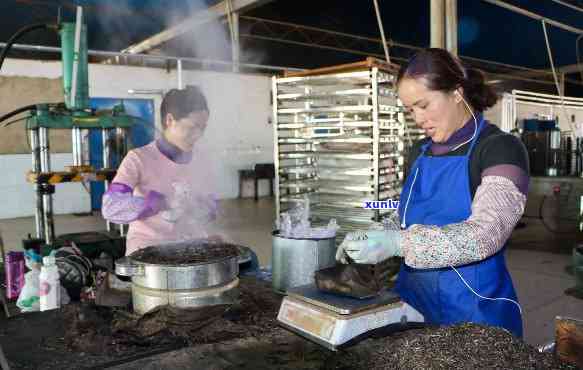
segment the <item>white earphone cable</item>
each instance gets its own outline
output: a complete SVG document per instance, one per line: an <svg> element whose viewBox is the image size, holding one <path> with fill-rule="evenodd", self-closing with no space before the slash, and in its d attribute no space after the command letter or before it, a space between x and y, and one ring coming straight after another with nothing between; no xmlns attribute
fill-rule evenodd
<svg viewBox="0 0 583 370"><path fill-rule="evenodd" d="M456 150L462 146L472 141L475 137L477 133L478 126L477 119L473 111L465 99L462 94L458 93L462 100L465 105L472 116L474 120L475 124L475 129L473 135L466 141L454 147L451 151L455 151Z"/></svg>
<svg viewBox="0 0 583 370"><path fill-rule="evenodd" d="M519 303L516 301L509 298L500 297L494 298L486 297L481 295L474 290L467 282L458 271L455 267L451 266L450 266L457 274L460 278L462 281L471 292L477 296L482 299L495 301L498 300L507 301L512 303L516 305L517 306L520 313L522 316L522 309Z"/></svg>
<svg viewBox="0 0 583 370"><path fill-rule="evenodd" d="M407 210L411 196L412 191L416 181L419 169L417 166L415 173L410 189L405 206L403 213L403 220L401 224L402 229L406 228L406 216Z"/></svg>

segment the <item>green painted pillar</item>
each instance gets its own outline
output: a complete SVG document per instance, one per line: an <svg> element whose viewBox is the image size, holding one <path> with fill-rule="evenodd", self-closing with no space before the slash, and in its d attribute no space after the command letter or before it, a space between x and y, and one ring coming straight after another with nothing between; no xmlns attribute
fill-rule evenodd
<svg viewBox="0 0 583 370"><path fill-rule="evenodd" d="M63 82L65 102L67 107L72 110L80 110L89 108L88 62L87 45L87 29L84 23L81 28L79 53L75 55L75 23L62 23L60 26L60 31L62 54L63 78ZM77 73L77 81L75 99L71 102L71 97L73 81L73 74L74 64L77 59L79 61Z"/></svg>

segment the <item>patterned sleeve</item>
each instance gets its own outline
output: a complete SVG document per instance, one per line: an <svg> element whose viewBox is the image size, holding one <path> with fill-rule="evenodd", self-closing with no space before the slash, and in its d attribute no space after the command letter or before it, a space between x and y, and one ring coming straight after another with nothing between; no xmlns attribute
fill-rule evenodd
<svg viewBox="0 0 583 370"><path fill-rule="evenodd" d="M133 196L132 192L125 192L108 190L104 195L102 201L102 216L109 221L118 224L127 224L136 220L145 208L145 199L141 197ZM123 185L125 184L115 183L111 185Z"/></svg>
<svg viewBox="0 0 583 370"><path fill-rule="evenodd" d="M407 265L417 268L438 268L463 265L484 259L498 252L503 246L523 214L526 202L526 195L518 189L514 182L504 176L485 176L477 190L471 208L471 216L465 221L440 227L427 225L412 225L409 229L402 231L402 252Z"/></svg>

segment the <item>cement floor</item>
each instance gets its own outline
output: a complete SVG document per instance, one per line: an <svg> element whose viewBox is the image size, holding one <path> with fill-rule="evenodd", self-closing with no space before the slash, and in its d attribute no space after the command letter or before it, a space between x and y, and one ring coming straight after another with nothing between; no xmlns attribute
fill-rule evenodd
<svg viewBox="0 0 583 370"><path fill-rule="evenodd" d="M565 269L571 264L571 255L566 253L564 248L530 248L513 237L518 247L513 248L511 244L507 253L508 265L514 281L523 310L525 341L536 346L554 340L554 317L559 316L567 316L583 318L583 301L564 294L564 291L574 285L574 278ZM273 198L263 198L256 202L252 199L227 200L222 202L222 215L218 230L233 242L251 247L258 255L261 265L269 265L271 256L271 231L273 230L274 206ZM23 239L30 233L34 233L34 218L0 219L0 227L7 250L19 250ZM83 216L63 215L55 218L56 234L105 230L105 224L99 215L87 215ZM516 233L527 235L531 239L544 240L547 246L552 246L554 242L536 222L528 220L528 227ZM561 251L564 253L553 253L548 251Z"/></svg>

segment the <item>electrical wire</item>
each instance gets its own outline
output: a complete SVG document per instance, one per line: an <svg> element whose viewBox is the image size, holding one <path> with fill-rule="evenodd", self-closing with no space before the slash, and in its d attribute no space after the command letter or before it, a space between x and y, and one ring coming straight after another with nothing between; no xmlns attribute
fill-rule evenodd
<svg viewBox="0 0 583 370"><path fill-rule="evenodd" d="M454 266L450 266L457 274L469 290L475 295L482 299L486 300L497 301L497 300L510 302L516 305L521 315L522 315L522 309L519 303L516 301L509 298L499 297L492 298L483 296L476 292L467 282Z"/></svg>

